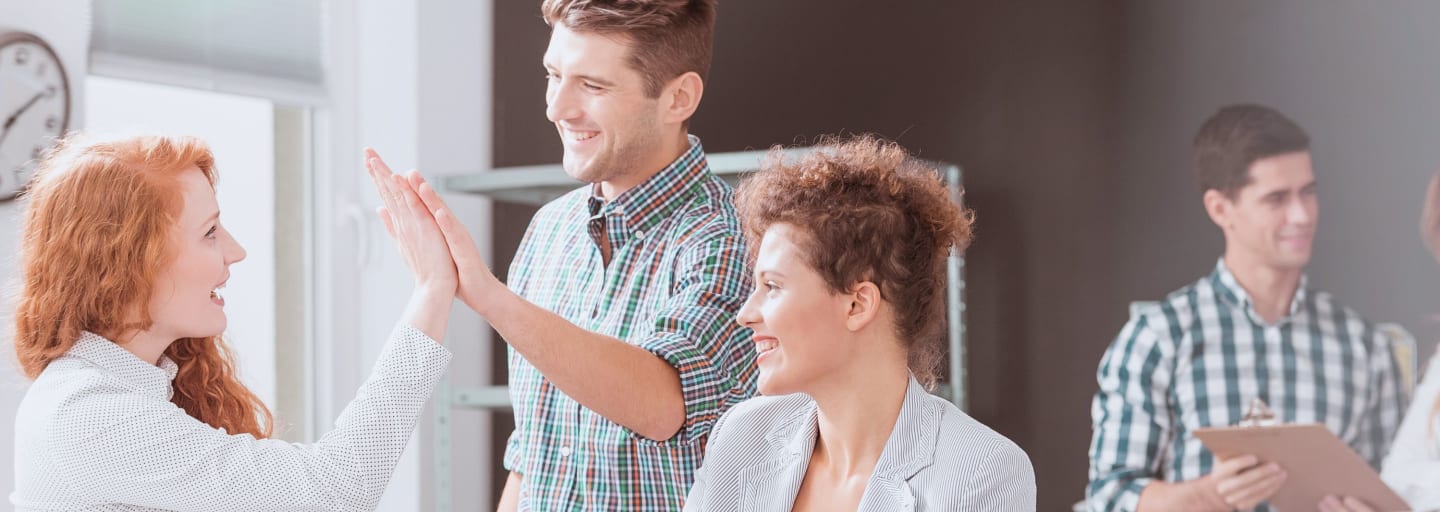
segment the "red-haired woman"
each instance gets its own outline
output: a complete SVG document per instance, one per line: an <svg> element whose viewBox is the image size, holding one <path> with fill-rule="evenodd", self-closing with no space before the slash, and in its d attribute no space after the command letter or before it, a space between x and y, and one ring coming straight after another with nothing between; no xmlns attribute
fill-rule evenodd
<svg viewBox="0 0 1440 512"><path fill-rule="evenodd" d="M431 214L403 196L387 195L388 220L416 283L416 290L369 378L326 436L312 445L293 444L271 438L271 413L237 378L234 363L221 337L228 323L219 291L231 277L230 266L246 254L221 224L214 188L216 176L212 154L202 141L192 138L139 137L106 142L67 142L44 161L29 191L23 230L22 285L16 308L15 348L24 373L34 381L20 405L16 419L15 490L10 499L17 510L151 511L372 510L381 496L428 396L449 362L449 352L440 345L456 285L454 267L434 222L412 222Z"/></svg>

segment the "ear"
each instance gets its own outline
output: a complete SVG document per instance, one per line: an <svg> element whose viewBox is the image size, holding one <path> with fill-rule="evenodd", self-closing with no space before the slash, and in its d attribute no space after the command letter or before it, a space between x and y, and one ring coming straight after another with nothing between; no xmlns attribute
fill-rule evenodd
<svg viewBox="0 0 1440 512"><path fill-rule="evenodd" d="M1231 222L1229 218L1232 212L1233 202L1221 191L1214 189L1205 190L1203 197L1203 201L1206 212L1210 218L1222 231L1227 230Z"/></svg>
<svg viewBox="0 0 1440 512"><path fill-rule="evenodd" d="M855 285L846 297L850 302L846 317L846 328L852 332L859 332L878 318L882 300L880 290L873 282L864 281Z"/></svg>
<svg viewBox="0 0 1440 512"><path fill-rule="evenodd" d="M664 119L667 124L680 124L690 119L698 108L703 93L704 85L699 75L693 71L685 73L671 81L661 93L661 100L664 111Z"/></svg>

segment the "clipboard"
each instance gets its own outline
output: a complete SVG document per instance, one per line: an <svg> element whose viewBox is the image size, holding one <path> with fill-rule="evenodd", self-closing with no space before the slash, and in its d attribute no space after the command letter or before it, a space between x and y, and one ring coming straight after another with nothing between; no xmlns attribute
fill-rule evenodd
<svg viewBox="0 0 1440 512"><path fill-rule="evenodd" d="M1409 505L1385 484L1367 462L1321 424L1285 424L1270 426L1248 426L1201 428L1194 431L1194 435L1220 460L1251 454L1265 462L1277 462L1288 474L1286 482L1268 502L1281 511L1313 511L1326 495L1351 496L1360 499L1379 512L1410 511Z"/></svg>

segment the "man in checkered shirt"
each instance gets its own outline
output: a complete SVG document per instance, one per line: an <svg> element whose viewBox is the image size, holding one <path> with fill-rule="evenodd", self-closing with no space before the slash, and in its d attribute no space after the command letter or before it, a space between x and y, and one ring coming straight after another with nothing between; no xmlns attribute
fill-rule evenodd
<svg viewBox="0 0 1440 512"><path fill-rule="evenodd" d="M752 286L731 187L712 174L699 139L688 134L687 124L700 103L710 62L715 0L546 0L541 10L553 33L542 63L546 71L546 113L562 139L564 171L586 185L544 206L532 220L503 284L490 272L468 236L431 188L412 180L446 236L460 275L459 297L488 321L509 345L509 382L516 424L503 458L510 473L499 510L680 510L702 457L709 428L728 407L753 395L755 376L750 332L734 321Z"/></svg>
<svg viewBox="0 0 1440 512"><path fill-rule="evenodd" d="M1303 269L1310 259L1318 209L1308 134L1282 114L1262 106L1240 105L1223 108L1203 124L1194 141L1194 163L1206 211L1225 236L1225 251L1210 274L1155 303L1133 307L1131 319L1104 355L1098 373L1099 388L1092 405L1093 430L1087 503L1091 511L1185 511L1271 510L1266 502L1287 480L1285 469L1247 455L1219 462L1192 434L1200 427L1236 425L1253 399L1263 399L1283 423L1322 423L1377 468L1404 413L1406 399L1386 336L1329 294L1308 288Z"/></svg>

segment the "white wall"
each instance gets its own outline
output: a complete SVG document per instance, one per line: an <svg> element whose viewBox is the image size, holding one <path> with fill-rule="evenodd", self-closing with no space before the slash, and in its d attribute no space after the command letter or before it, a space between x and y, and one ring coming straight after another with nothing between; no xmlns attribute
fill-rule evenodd
<svg viewBox="0 0 1440 512"><path fill-rule="evenodd" d="M71 128L83 127L85 88L83 79L88 62L90 0L63 0L40 2L24 0L0 0L0 31L21 30L37 34L47 40L61 58L70 82L72 99ZM17 269L15 256L18 246L18 217L21 205L16 202L0 202L0 288L0 336L0 384L0 410L5 413L0 421L0 487L7 496L13 484L13 420L13 414L28 382L21 375L13 356L12 331L13 305L10 299Z"/></svg>
<svg viewBox="0 0 1440 512"><path fill-rule="evenodd" d="M1440 16L1440 2L1351 2L1338 0L1206 1L1202 2L1128 2L1122 50L1121 178L1115 182L1115 223L1124 255L1111 272L1140 298L1154 299L1209 270L1222 248L1220 233L1204 216L1189 166L1190 142L1199 124L1222 104L1258 101L1290 115L1311 134L1320 194L1320 219L1315 256L1309 270L1313 285L1329 291L1373 321L1399 321L1419 336L1423 350L1438 332L1431 316L1440 310L1436 285L1440 271L1419 244L1417 225L1427 179L1440 165L1440 94L1440 69L1433 55L1440 50L1440 33L1432 25Z"/></svg>
<svg viewBox="0 0 1440 512"><path fill-rule="evenodd" d="M431 0L418 5L417 22L423 29L418 33L417 119L418 159L404 165L417 167L430 176L487 170L492 162L492 20L494 9L492 1L454 0L439 2ZM499 468L501 454L490 451L491 417L479 411L459 410L450 417L449 469L451 510L458 511L491 509L499 495L489 493L492 469ZM478 315L458 302L453 311L447 344L455 355L449 376L451 387L473 387L490 384L490 331ZM459 219L463 220L485 256L490 254L490 202L475 196L447 195L447 200ZM422 472L422 485L426 485L424 505L429 510L438 475ZM439 399L432 401L432 408L444 406ZM431 430L436 425L432 422L422 429ZM433 441L429 431L421 437ZM544 112L536 106L537 117Z"/></svg>
<svg viewBox="0 0 1440 512"><path fill-rule="evenodd" d="M232 277L224 291L228 323L226 338L236 353L243 383L273 410L276 406L276 294L274 108L269 100L102 77L88 78L86 130L99 137L151 134L196 136L208 142L215 156L218 175L217 192L222 222L247 252L247 258L232 267Z"/></svg>
<svg viewBox="0 0 1440 512"><path fill-rule="evenodd" d="M418 167L428 176L486 169L490 162L490 21L493 5L491 1L367 1L334 3L327 10L327 83L329 104L317 111L316 220L317 361L318 425L327 426L354 394L398 318L414 284L374 212L380 203L359 161L362 147L374 147L397 171ZM487 453L488 423L473 416L457 420L451 453L456 461L453 496L456 510L481 510L493 507L493 498L482 490L499 455ZM433 509L435 494L433 416L425 414L394 475L379 510L409 511ZM479 317L457 302L452 315L445 345L454 352L451 375L460 384L487 382L488 364L479 348L489 341ZM466 222L476 240L489 240L488 202L475 197L447 197L457 216Z"/></svg>

